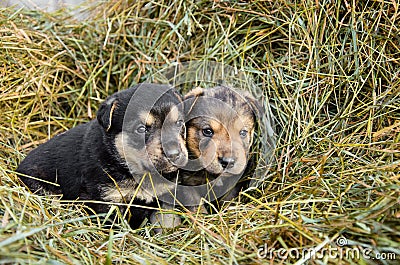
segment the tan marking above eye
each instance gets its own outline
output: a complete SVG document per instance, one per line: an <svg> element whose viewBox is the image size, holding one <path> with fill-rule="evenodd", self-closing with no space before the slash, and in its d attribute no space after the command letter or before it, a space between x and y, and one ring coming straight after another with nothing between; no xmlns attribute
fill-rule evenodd
<svg viewBox="0 0 400 265"><path fill-rule="evenodd" d="M173 106L168 114L168 118L173 121L176 122L179 120L179 110L177 106Z"/></svg>
<svg viewBox="0 0 400 265"><path fill-rule="evenodd" d="M251 130L254 126L254 122L252 118L253 117L245 116L238 119L236 119L234 123L234 130L238 132L239 132L243 129L248 130L246 131L251 131Z"/></svg>
<svg viewBox="0 0 400 265"><path fill-rule="evenodd" d="M151 113L145 112L141 112L139 115L140 120L144 123L147 125L145 126L150 126L155 122L155 118Z"/></svg>
<svg viewBox="0 0 400 265"><path fill-rule="evenodd" d="M222 130L223 130L223 125L217 121L212 119L210 119L209 122L210 127L212 128L214 132L218 132Z"/></svg>

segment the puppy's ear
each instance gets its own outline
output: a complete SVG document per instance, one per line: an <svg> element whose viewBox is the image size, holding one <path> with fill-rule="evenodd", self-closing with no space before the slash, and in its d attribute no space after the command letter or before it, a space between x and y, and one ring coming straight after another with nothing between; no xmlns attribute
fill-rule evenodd
<svg viewBox="0 0 400 265"><path fill-rule="evenodd" d="M111 98L102 103L97 113L97 119L99 123L105 130L107 133L111 128L112 126L113 114L115 110L118 106L118 102L117 98Z"/></svg>
<svg viewBox="0 0 400 265"><path fill-rule="evenodd" d="M197 101L199 97L204 95L204 91L203 88L199 87L196 87L187 93L184 97L184 104L185 112L188 116L190 114Z"/></svg>
<svg viewBox="0 0 400 265"><path fill-rule="evenodd" d="M254 113L258 119L262 118L264 116L265 112L265 111L261 102L257 100L252 96L248 95L246 95L244 96L246 100L250 105Z"/></svg>

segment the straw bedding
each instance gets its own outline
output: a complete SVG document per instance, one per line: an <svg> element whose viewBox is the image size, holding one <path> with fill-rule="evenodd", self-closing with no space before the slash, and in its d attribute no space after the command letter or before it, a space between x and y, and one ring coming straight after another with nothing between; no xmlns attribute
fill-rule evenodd
<svg viewBox="0 0 400 265"><path fill-rule="evenodd" d="M368 263L395 264L400 258L399 158L400 124L400 41L399 37L400 5L399 1L180 1L112 1L92 10L90 19L78 21L61 11L53 14L8 9L0 9L0 111L0 221L0 263L25 264L168 264L172 263L241 264L289 263L332 264ZM177 212L184 220L183 225L174 231L158 235L148 225L134 231L120 218L111 229L105 229L98 218L89 209L77 204L61 204L56 196L41 197L31 194L20 184L14 171L21 160L30 150L51 137L76 125L94 118L99 102L111 93L149 79L156 72L175 63L196 60L218 62L234 67L251 76L274 114L276 127L276 148L270 155L255 147L260 161L269 161L269 168L258 166L259 180L254 188L241 194L239 198L216 214L206 215ZM349 249L370 250L369 254L360 257L329 255L327 249L344 252ZM317 258L293 254L309 249L319 249ZM287 253L266 253L265 247Z"/></svg>

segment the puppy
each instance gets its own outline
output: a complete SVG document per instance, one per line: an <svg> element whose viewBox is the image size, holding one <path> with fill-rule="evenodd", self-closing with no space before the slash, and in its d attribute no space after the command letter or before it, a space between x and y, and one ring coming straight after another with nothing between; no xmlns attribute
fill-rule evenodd
<svg viewBox="0 0 400 265"><path fill-rule="evenodd" d="M115 203L130 203L134 205L143 205L156 206L156 196L168 192L168 187L161 181L147 180L152 177L173 172L186 164L188 157L184 136L184 114L181 96L173 89L165 85L147 84L140 84L129 89L115 93L106 99L99 108L96 119L71 129L55 137L31 151L18 167L17 172L21 173L21 179L31 190L40 194L50 193L63 195L62 199L71 200L80 200L101 201ZM130 208L131 215L130 225L134 228L138 227L146 217L150 215L151 211L141 208ZM104 213L109 210L110 204L88 203L97 213Z"/></svg>
<svg viewBox="0 0 400 265"><path fill-rule="evenodd" d="M197 192L193 192L185 198L187 205L201 205L200 201L203 197L213 201L225 195L224 200L230 200L237 196L239 191L248 183L240 181L249 163L251 146L253 142L254 132L257 121L263 112L261 104L250 95L243 92L238 92L226 86L218 86L210 89L195 88L185 96L185 104L187 136L187 146L190 159L185 171L181 175L180 184L190 186L198 186ZM206 212L205 208L200 208L201 212Z"/></svg>

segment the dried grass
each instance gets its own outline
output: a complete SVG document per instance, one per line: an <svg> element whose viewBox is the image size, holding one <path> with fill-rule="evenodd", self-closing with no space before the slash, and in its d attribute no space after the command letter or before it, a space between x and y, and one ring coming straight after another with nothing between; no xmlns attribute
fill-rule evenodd
<svg viewBox="0 0 400 265"><path fill-rule="evenodd" d="M264 258L256 255L262 247L306 250L312 247L347 249L371 249L370 257L392 253L400 260L399 154L400 128L400 77L399 1L359 1L355 2L309 1L212 1L112 1L95 10L96 16L80 23L62 13L52 14L1 9L0 16L0 110L0 175L0 264L160 264L183 263L228 264L305 263L305 256L282 259L275 254ZM273 165L263 176L257 188L241 194L240 198L217 214L204 216L181 213L185 221L181 228L162 235L154 235L151 226L132 231L124 222L117 222L111 231L104 228L90 210L74 204L60 204L57 198L34 196L20 186L14 171L21 160L31 149L53 136L93 117L100 101L113 92L148 79L153 73L173 63L193 60L208 60L228 64L249 73L269 100L276 118L278 136ZM308 260L309 264L396 264L394 259L369 260L364 257L333 257L325 253L317 258ZM347 238L347 245L340 248L335 243L340 236Z"/></svg>

